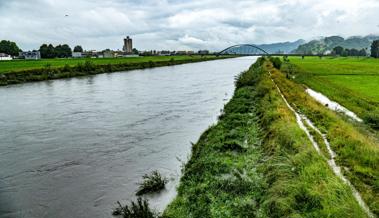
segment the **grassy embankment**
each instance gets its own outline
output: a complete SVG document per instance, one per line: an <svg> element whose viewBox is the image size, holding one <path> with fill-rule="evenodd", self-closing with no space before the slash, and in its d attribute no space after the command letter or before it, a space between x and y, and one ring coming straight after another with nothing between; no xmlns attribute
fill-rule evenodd
<svg viewBox="0 0 379 218"><path fill-rule="evenodd" d="M64 78L87 75L120 71L166 66L189 63L190 63L227 58L231 56L220 56L218 57L210 55L206 56L164 56L144 57L122 58L87 59L53 59L31 60L0 61L0 85L4 85L43 80Z"/></svg>
<svg viewBox="0 0 379 218"><path fill-rule="evenodd" d="M240 75L236 82L236 88L234 96L226 106L217 124L205 131L197 143L193 145L191 158L185 166L178 190L178 194L174 201L168 206L164 213L164 217L362 217L366 216L355 200L349 187L333 174L326 161L314 149L304 132L298 127L293 113L289 110L277 91L267 72L261 58L246 72Z"/></svg>
<svg viewBox="0 0 379 218"><path fill-rule="evenodd" d="M289 57L290 63L296 64L296 81L303 83L315 90L322 93L331 99L348 108L362 118L375 129L379 129L379 59L367 58L355 58L351 57L347 58L331 58L331 57L320 59L317 57L307 57L303 60L299 57Z"/></svg>
<svg viewBox="0 0 379 218"><path fill-rule="evenodd" d="M303 81L308 85L317 84L311 87L326 93L331 93L327 96L337 100L342 98L343 92L337 91L335 97L332 90L338 88L330 85L333 81L323 83L322 81L334 80L326 76L303 76L304 71L294 71L296 77L295 81L286 78L286 74L274 69L270 69L278 85L290 103L296 106L296 108L308 117L327 136L332 148L337 154L337 162L342 168L343 173L352 183L359 192L374 214L379 215L379 144L378 139L374 136L365 128L361 128L343 117L343 115L334 112L326 108L325 106L318 103L311 97L306 94L303 85L295 82ZM344 100L352 105L357 102L354 100L360 99L358 94L349 99ZM322 67L313 66L314 69L321 69ZM332 62L337 60L326 60L326 62ZM346 90L350 85L344 84ZM287 69L284 63L282 68ZM327 87L325 89L320 87Z"/></svg>

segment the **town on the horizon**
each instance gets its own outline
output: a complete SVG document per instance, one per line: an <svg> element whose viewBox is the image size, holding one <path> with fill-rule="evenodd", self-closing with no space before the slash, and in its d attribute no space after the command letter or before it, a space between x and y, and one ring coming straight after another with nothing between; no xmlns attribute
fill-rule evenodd
<svg viewBox="0 0 379 218"><path fill-rule="evenodd" d="M93 50L94 49L85 50L79 45L75 46L72 50L69 45L65 44L56 46L44 44L37 50L27 51L22 51L18 47L14 42L2 40L1 42L4 44L9 44L9 46L5 45L6 46L0 46L0 61L3 60L24 59L29 60L38 60L42 58L113 58L128 57L151 56L163 56L186 55L207 55L212 53L208 50L200 50L196 51L190 50L181 50L177 51L163 50L148 50L140 51L133 47L133 42L132 37L128 36L123 39L123 43L122 50L116 50L106 49L101 51ZM2 47L16 47L17 52L13 52L13 54L2 52Z"/></svg>

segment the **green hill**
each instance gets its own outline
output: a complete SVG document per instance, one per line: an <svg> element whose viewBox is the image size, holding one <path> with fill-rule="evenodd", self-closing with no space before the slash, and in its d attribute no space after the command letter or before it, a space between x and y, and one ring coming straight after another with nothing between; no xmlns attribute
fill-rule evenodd
<svg viewBox="0 0 379 218"><path fill-rule="evenodd" d="M334 47L339 46L350 49L354 48L359 50L363 48L365 49L370 47L371 44L373 40L378 39L379 39L379 36L371 35L370 35L362 37L358 36L350 37L346 39L342 37L338 36L333 36L327 37L317 40L313 40L307 43L297 46L299 47L292 52L292 53L301 54L326 54L330 52Z"/></svg>

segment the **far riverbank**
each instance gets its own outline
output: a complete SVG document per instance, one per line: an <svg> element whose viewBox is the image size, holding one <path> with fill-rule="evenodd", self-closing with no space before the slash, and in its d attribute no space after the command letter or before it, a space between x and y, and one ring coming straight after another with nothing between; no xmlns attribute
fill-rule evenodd
<svg viewBox="0 0 379 218"><path fill-rule="evenodd" d="M233 56L178 56L156 57L124 58L102 59L80 59L50 60L28 61L8 61L0 63L0 66L4 69L9 69L8 71L0 72L0 86L30 82L56 79L98 74L132 70L149 68L175 65L222 59L235 57Z"/></svg>

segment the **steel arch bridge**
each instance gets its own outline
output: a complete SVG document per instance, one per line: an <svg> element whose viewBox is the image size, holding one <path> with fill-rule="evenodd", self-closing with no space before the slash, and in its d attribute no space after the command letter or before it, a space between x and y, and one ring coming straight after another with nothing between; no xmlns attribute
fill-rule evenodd
<svg viewBox="0 0 379 218"><path fill-rule="evenodd" d="M218 55L269 55L269 53L255 45L251 44L241 44L237 45L231 46L219 52Z"/></svg>

